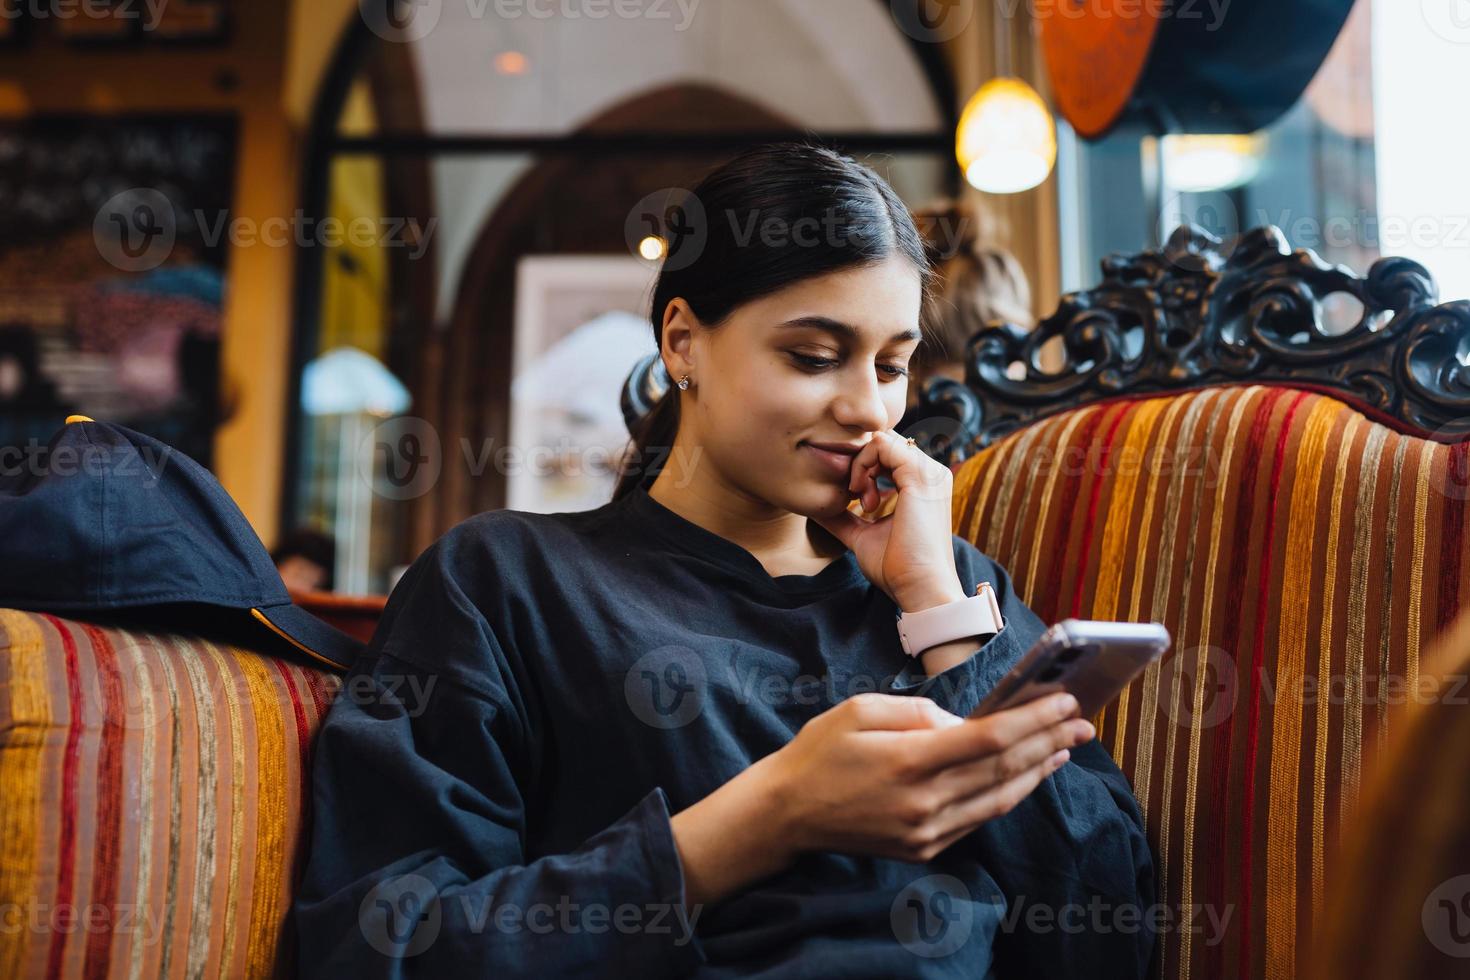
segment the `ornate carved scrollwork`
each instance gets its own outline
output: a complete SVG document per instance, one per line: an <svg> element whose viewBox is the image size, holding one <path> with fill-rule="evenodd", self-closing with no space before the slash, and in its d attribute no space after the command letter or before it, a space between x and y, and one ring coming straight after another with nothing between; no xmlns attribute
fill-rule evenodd
<svg viewBox="0 0 1470 980"><path fill-rule="evenodd" d="M1179 227L1162 251L1106 258L1100 286L1065 296L1056 312L1030 332L1005 323L982 330L969 343L966 384L937 379L923 393L918 415L943 420L958 430L951 439L950 462L960 461L1009 432L1039 418L1105 398L1238 382L1300 383L1340 392L1343 398L1391 417L1413 432L1450 442L1470 435L1470 301L1438 304L1436 286L1423 266L1402 257L1376 261L1366 277L1321 261L1312 250L1291 250L1278 227L1258 228L1225 243L1199 228ZM1345 293L1362 303L1363 315L1345 331L1333 333L1324 327L1324 300ZM1042 346L1060 337L1060 365L1043 365Z"/></svg>

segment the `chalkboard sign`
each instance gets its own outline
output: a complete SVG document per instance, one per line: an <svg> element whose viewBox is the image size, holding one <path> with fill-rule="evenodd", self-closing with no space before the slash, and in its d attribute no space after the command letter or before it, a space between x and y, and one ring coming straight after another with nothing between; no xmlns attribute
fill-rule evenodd
<svg viewBox="0 0 1470 980"><path fill-rule="evenodd" d="M214 432L228 412L221 395L219 352L238 126L233 115L185 116L48 116L0 122L0 468L8 467L50 437L72 412L120 423L155 436L210 467Z"/></svg>

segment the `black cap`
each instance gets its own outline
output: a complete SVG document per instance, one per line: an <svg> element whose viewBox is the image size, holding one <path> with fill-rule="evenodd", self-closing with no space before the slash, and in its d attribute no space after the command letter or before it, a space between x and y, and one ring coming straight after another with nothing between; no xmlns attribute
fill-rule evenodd
<svg viewBox="0 0 1470 980"><path fill-rule="evenodd" d="M73 415L41 452L0 457L0 537L5 543L0 569L0 606L63 613L118 611L199 603L237 611L247 637L266 631L337 672L350 668L364 644L294 605L265 547L233 500L209 471L183 453L151 437L122 426Z"/></svg>

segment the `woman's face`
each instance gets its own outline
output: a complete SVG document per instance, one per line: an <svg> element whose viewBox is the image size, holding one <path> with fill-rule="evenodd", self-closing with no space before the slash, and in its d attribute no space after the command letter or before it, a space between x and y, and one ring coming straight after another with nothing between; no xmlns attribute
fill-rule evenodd
<svg viewBox="0 0 1470 980"><path fill-rule="evenodd" d="M699 467L710 467L723 483L758 500L804 515L837 513L847 506L850 457L825 455L808 445L813 442L858 448L880 430L894 427L906 408L907 364L920 339L921 282L919 272L907 258L894 256L882 262L844 270L799 283L741 307L715 329L691 331L688 370L698 386L684 401L680 438L700 452Z"/></svg>

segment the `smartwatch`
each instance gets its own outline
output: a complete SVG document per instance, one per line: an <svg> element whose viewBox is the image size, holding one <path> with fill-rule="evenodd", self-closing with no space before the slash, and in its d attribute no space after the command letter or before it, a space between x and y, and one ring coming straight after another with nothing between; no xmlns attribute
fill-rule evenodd
<svg viewBox="0 0 1470 980"><path fill-rule="evenodd" d="M1000 632L1004 624L993 588L989 582L981 582L976 587L976 595L912 613L900 613L896 619L901 644L906 656L915 657L930 648L962 638L974 636L986 637Z"/></svg>

